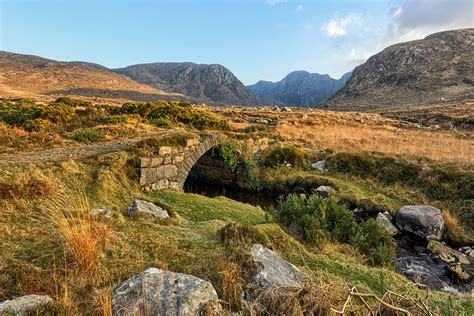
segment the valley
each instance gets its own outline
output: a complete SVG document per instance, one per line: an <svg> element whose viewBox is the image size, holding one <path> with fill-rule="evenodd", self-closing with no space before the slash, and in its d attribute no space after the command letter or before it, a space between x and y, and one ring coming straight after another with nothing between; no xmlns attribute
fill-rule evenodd
<svg viewBox="0 0 474 316"><path fill-rule="evenodd" d="M332 11L324 13L331 19L316 27L323 15L307 19L312 2L268 1L225 4L236 10L236 17L211 13L210 5L222 11L222 3L206 2L181 4L164 2L94 4L93 9L80 3L45 4L37 5L35 14L17 25L4 13L6 24L19 35L7 37L0 53L0 315L408 315L474 315L474 28L461 23L457 29L442 27L429 32L408 31L406 13L415 2L390 3L390 23L372 34L371 23L378 23L371 13L340 16ZM55 20L53 35L67 29L68 44L43 39L43 27ZM51 20L39 14L44 7L59 13ZM103 61L104 65L74 59L74 55ZM33 51L70 61L29 55ZM25 53L3 51L20 46ZM0 9L16 6L12 3L0 4ZM422 12L429 15L437 3ZM179 15L169 14L180 6ZM95 34L108 34L94 41Z"/></svg>

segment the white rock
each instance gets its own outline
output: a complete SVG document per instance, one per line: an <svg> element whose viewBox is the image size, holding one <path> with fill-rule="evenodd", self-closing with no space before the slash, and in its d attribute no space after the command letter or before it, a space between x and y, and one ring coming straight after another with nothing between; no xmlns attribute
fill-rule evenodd
<svg viewBox="0 0 474 316"><path fill-rule="evenodd" d="M157 221L162 220L169 218L168 212L160 207L150 202L142 200L134 200L128 210L129 216L142 216L150 218Z"/></svg>
<svg viewBox="0 0 474 316"><path fill-rule="evenodd" d="M0 302L0 315L27 315L34 314L36 315L35 311L40 307L49 304L53 301L51 297L47 295L26 295L10 300Z"/></svg>
<svg viewBox="0 0 474 316"><path fill-rule="evenodd" d="M207 304L213 304L214 308L216 312L220 310L220 306L217 302L218 298L217 294L211 283L190 275L161 270L156 268L149 268L141 273L125 281L113 292L112 301L112 310L114 315L199 315L203 307Z"/></svg>

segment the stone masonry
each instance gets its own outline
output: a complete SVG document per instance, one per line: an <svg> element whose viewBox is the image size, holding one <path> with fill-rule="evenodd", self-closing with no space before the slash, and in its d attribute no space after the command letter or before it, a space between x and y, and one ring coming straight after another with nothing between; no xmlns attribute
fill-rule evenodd
<svg viewBox="0 0 474 316"><path fill-rule="evenodd" d="M169 188L182 189L185 181L191 169L201 156L214 147L222 143L226 139L224 135L217 134L207 136L201 139L188 139L184 145L175 147L165 146L160 147L158 151L158 157L142 157L140 164L140 186L145 192ZM255 155L268 147L268 139L262 138L257 140L249 139L242 141Z"/></svg>

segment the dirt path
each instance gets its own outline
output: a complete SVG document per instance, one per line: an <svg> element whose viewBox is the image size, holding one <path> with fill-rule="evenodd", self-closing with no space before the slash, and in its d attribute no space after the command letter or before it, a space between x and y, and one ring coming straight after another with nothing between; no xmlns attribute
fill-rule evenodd
<svg viewBox="0 0 474 316"><path fill-rule="evenodd" d="M0 154L0 164L11 163L29 163L53 160L73 159L88 157L113 152L121 151L129 148L144 138L140 138L138 139L133 139L117 140L99 144L56 148L44 150L7 154Z"/></svg>

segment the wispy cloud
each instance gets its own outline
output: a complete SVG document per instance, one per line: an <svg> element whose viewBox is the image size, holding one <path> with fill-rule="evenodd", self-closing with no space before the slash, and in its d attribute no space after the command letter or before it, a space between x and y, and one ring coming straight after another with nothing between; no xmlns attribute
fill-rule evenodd
<svg viewBox="0 0 474 316"><path fill-rule="evenodd" d="M298 12L302 12L304 10L304 6L301 4L300 4L296 6L296 11Z"/></svg>
<svg viewBox="0 0 474 316"><path fill-rule="evenodd" d="M361 25L363 22L363 16L360 14L350 14L346 16L341 18L335 18L331 20L322 26L322 31L329 37L334 38L344 36L348 33L350 27L357 25Z"/></svg>
<svg viewBox="0 0 474 316"><path fill-rule="evenodd" d="M287 0L266 0L263 2L267 5L271 5L270 6L276 5L278 4L287 2Z"/></svg>

